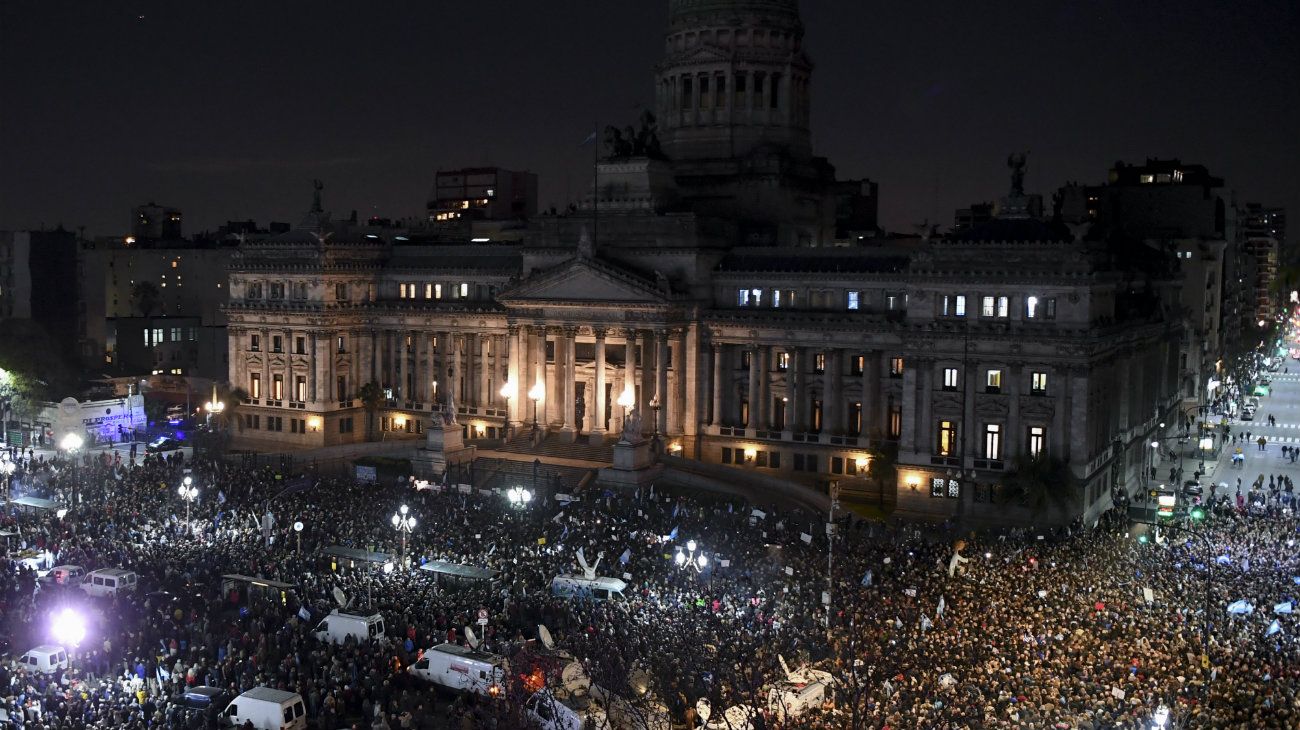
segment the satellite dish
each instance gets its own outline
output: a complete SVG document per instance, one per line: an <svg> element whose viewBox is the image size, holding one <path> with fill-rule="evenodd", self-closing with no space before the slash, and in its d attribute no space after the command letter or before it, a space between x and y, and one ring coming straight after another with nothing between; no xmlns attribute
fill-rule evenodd
<svg viewBox="0 0 1300 730"><path fill-rule="evenodd" d="M545 648L554 650L555 646L553 638L548 628L544 625L538 624L538 633L539 639Z"/></svg>
<svg viewBox="0 0 1300 730"><path fill-rule="evenodd" d="M590 689L591 685L591 681L582 665L576 661L570 663L563 668L561 675L561 682L566 691L572 694L579 694Z"/></svg>
<svg viewBox="0 0 1300 730"><path fill-rule="evenodd" d="M465 631L466 639L471 648L477 649L480 643L480 641L470 626L466 626Z"/></svg>
<svg viewBox="0 0 1300 730"><path fill-rule="evenodd" d="M695 707L698 718L701 724L707 724L712 714L712 710L711 705L707 698L700 698Z"/></svg>

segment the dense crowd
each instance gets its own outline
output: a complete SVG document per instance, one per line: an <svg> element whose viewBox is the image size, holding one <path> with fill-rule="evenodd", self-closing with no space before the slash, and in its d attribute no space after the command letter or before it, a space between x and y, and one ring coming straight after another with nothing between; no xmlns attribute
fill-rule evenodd
<svg viewBox="0 0 1300 730"><path fill-rule="evenodd" d="M840 521L829 587L824 516L679 492L666 485L628 495L589 490L565 505L547 497L514 507L501 494L415 488L408 482L365 484L205 460L111 458L95 454L75 465L21 455L14 491L48 496L68 506L68 512L8 510L0 527L13 532L0 585L0 627L13 655L50 640L47 619L56 608L75 604L90 620L89 634L73 653L72 669L49 677L0 668L0 706L19 727L216 727L218 707L194 713L168 700L187 686L208 685L238 693L260 684L300 692L313 727L523 727L519 697L494 703L440 695L403 671L424 649L444 641L465 642L471 625L485 650L516 658L514 679L536 646L539 625L548 626L560 647L583 661L593 681L628 697L639 675L677 723L689 722L701 698L713 707L768 706L766 688L785 679L783 665L813 664L835 675L834 701L785 725L812 728L1146 728L1163 706L1177 728L1293 728L1300 725L1300 647L1292 614L1274 610L1300 593L1295 517L1282 501L1283 487L1257 489L1266 510L1221 493L1196 537L1172 530L1146 536L1119 513L1067 530L960 536L903 525ZM93 599L42 581L17 560L26 549L49 550L55 564L129 568L142 576L139 591L114 599ZM579 547L601 575L629 577L626 602L558 599L549 589L553 575L575 572ZM390 642L326 644L310 633L342 597L350 612L383 614ZM386 574L377 563L354 563L326 555L330 545L381 552L400 560L401 538L388 519L401 503L419 519L405 546L411 567ZM496 582L457 584L417 568L432 559L499 570ZM222 581L228 573L267 578L296 586L283 596ZM186 474L202 489L188 522L176 488ZM704 566L672 559L690 539L709 560ZM1242 600L1254 611L1230 614L1226 607Z"/></svg>

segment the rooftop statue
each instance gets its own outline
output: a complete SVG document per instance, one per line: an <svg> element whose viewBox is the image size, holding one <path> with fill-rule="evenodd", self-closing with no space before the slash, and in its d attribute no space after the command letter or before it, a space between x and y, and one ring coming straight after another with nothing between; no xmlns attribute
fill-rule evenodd
<svg viewBox="0 0 1300 730"><path fill-rule="evenodd" d="M1011 196L1024 196L1024 181L1026 165L1026 153L1013 153L1008 157L1007 164L1012 171L1012 177Z"/></svg>

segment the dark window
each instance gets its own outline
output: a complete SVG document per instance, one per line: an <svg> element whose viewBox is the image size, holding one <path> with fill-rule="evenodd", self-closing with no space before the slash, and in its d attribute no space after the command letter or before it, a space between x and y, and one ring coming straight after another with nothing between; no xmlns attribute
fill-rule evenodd
<svg viewBox="0 0 1300 730"><path fill-rule="evenodd" d="M768 464L769 468L778 469L781 467L781 452L770 452Z"/></svg>
<svg viewBox="0 0 1300 730"><path fill-rule="evenodd" d="M728 447L723 447L721 451L721 463L726 464L732 464L732 449Z"/></svg>

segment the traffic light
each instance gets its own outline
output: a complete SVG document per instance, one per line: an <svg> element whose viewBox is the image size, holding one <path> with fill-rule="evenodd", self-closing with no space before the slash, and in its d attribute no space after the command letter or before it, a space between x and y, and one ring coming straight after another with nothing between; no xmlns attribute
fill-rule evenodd
<svg viewBox="0 0 1300 730"><path fill-rule="evenodd" d="M1149 538L1147 534L1144 533L1138 536L1138 542L1141 544L1146 544Z"/></svg>
<svg viewBox="0 0 1300 730"><path fill-rule="evenodd" d="M1203 508L1199 506L1192 508L1189 513L1189 517L1193 520L1199 521L1205 518L1205 512Z"/></svg>

